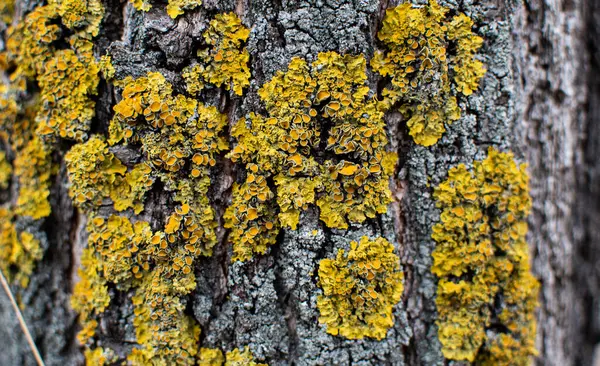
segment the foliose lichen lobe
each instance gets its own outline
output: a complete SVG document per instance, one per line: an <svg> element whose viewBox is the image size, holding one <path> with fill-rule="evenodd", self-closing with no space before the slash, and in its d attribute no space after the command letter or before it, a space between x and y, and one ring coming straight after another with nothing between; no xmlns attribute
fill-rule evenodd
<svg viewBox="0 0 600 366"><path fill-rule="evenodd" d="M324 259L320 261L318 273L319 277L319 285L323 290L323 294L318 297L317 303L320 313L319 322L326 325L328 333L341 336L350 339L360 339L364 337L379 339L386 337L387 331L394 325L393 308L399 301L403 291L403 274L400 267L398 256L393 253L394 249L393 245L385 239L380 237L372 240L365 236L358 242L352 240L350 250L346 253L343 249L339 250L335 259Z"/></svg>
<svg viewBox="0 0 600 366"><path fill-rule="evenodd" d="M536 325L534 314L539 284L530 271L528 249L525 237L527 230L526 218L531 207L526 166L515 164L512 153L501 153L490 147L486 160L474 162L472 171L468 171L465 165L458 165L448 171L448 179L435 188L434 196L437 205L442 211L439 223L434 226L432 237L438 244L433 254L432 272L439 277L437 299L439 335L446 358L492 365L526 365L536 353L534 342Z"/></svg>
<svg viewBox="0 0 600 366"><path fill-rule="evenodd" d="M483 43L483 39L472 32L473 20L461 13L449 19L446 14L449 9L439 5L435 0L431 0L428 5L416 7L408 2L387 10L378 37L387 49L386 53L377 51L371 61L371 65L376 72L390 79L391 83L382 92L387 109L396 106L408 119L409 132L417 144L428 146L435 144L446 130L446 126L460 118L461 111L457 103L457 95L470 96L477 88L480 80L486 72L483 63L475 58L476 53Z"/></svg>

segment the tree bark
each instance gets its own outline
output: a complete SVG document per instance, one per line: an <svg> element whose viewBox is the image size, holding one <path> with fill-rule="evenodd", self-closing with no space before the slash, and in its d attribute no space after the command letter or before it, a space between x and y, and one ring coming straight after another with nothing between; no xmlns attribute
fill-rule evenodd
<svg viewBox="0 0 600 366"><path fill-rule="evenodd" d="M520 161L528 163L533 210L529 218L528 240L534 273L540 282L536 365L589 365L600 333L600 271L596 264L600 256L600 192L596 179L599 175L600 127L600 7L595 0L488 0L480 1L439 1L443 5L474 18L476 33L485 39L479 54L488 71L474 94L460 101L463 116L449 127L441 140L431 148L414 144L399 113L386 114L391 148L399 153L399 169L391 184L394 200L387 213L365 225L355 225L346 231L328 229L320 224L315 207L303 214L297 230L283 230L268 252L247 263L230 263L231 248L221 218L231 198L231 186L240 174L239 167L222 157L210 193L220 225L214 254L196 265L197 288L190 297L189 311L201 327L200 345L228 350L249 345L255 358L270 365L380 365L441 365L450 363L443 357L437 333L435 299L438 279L431 273L433 242L430 231L441 215L432 196L432 188L446 179L449 167L484 158L489 146L514 153ZM160 71L172 82L177 93L186 91L180 73L193 56L195 44L215 14L233 10L252 31L247 46L251 56L252 84L243 97L230 97L222 88L204 100L228 115L230 126L249 112L263 109L256 91L296 55L311 62L322 50L365 55L368 60L379 47L376 36L386 9L403 3L396 0L204 0L202 6L173 20L166 14L164 2L155 1L150 12L135 11L128 1L104 0L105 14L99 35L94 40L96 57L110 53L119 79L126 76L141 77L149 71ZM404 294L395 311L395 326L384 340L347 340L327 334L318 322L316 270L321 259L334 257L337 248L364 235L382 235L396 246L405 273ZM63 158L70 145L65 142L56 153L61 164L51 188L52 214L40 224L47 237L42 260L38 262L26 288L12 287L20 300L27 323L47 365L75 365L84 363L82 349L76 339L77 315L69 305L82 250L87 244L86 217L74 207L68 194L68 178ZM111 290L111 306L104 314L97 330L100 343L124 357L135 343L133 309L129 295ZM33 358L6 296L0 293L0 365L34 365ZM91 132L107 134L113 106L120 98L113 85L100 82ZM157 226L175 208L167 193L155 188L148 193L141 218ZM34 0L16 0L15 21L43 2ZM141 152L131 148L113 151L122 161L141 156ZM381 83L377 76L370 74L369 85L375 90Z"/></svg>

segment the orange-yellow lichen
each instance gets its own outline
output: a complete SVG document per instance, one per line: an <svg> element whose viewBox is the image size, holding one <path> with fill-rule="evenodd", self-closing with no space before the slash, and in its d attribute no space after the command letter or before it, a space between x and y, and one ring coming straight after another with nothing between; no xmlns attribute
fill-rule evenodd
<svg viewBox="0 0 600 366"><path fill-rule="evenodd" d="M198 357L197 364L200 366L221 366L225 363L225 358L222 351L219 349L201 348Z"/></svg>
<svg viewBox="0 0 600 366"><path fill-rule="evenodd" d="M15 174L18 178L19 191L15 211L18 215L31 217L36 220L50 215L51 209L48 198L50 194L50 180L52 172L51 159L48 149L39 138L33 137L22 150L18 151L14 163Z"/></svg>
<svg viewBox="0 0 600 366"><path fill-rule="evenodd" d="M217 241L215 233L216 223L214 211L208 198L210 183L210 168L216 164L219 153L229 147L221 134L227 123L226 115L219 113L215 107L207 106L183 95L173 95L172 85L159 73L151 72L137 80L129 77L116 83L123 88L122 99L114 108L115 114L109 128L111 146L123 142L141 143L146 160L145 171L135 175L136 168L127 174L136 182L139 176L143 182L148 173L162 181L167 191L174 191L173 200L178 203L174 212L167 217L163 230L155 232L146 244L138 247L129 264L136 281L136 293L133 298L137 341L141 346L132 351L127 360L135 365L193 364L197 353L200 330L194 319L185 314L185 297L196 287L194 265L200 256L210 256Z"/></svg>
<svg viewBox="0 0 600 366"><path fill-rule="evenodd" d="M87 142L75 145L65 156L65 160L70 182L69 195L73 198L76 205L87 210L100 206L105 198L109 198L114 202L114 206L117 211L122 211L128 208L133 208L134 212L139 214L143 209L143 201L145 193L151 186L154 180L150 176L150 167L144 163L136 165L131 171L127 172L127 167L109 151L108 145L99 136L92 136Z"/></svg>
<svg viewBox="0 0 600 366"><path fill-rule="evenodd" d="M222 351L218 349L203 348L202 347L198 356L197 364L200 366L267 366L267 364L254 362L254 357L247 345L243 350L237 349L227 352L225 356L224 356Z"/></svg>
<svg viewBox="0 0 600 366"><path fill-rule="evenodd" d="M280 71L257 92L267 108L268 118L252 113L239 121L231 131L238 143L228 156L235 162L245 163L248 171L246 181L242 186L235 185L231 204L224 217L226 226L234 229L229 239L234 243L234 260L248 260L252 253L263 253L268 245L274 243L279 226L296 228L301 212L316 203L320 209L320 218L328 227L347 228L349 222L359 223L386 211L391 199L389 179L394 170L397 155L384 151L387 143L383 113L377 101L370 98L370 91L366 83L366 63L363 56L340 55L334 52L319 53L317 60L311 65L299 58L293 58L285 72ZM323 125L329 125L326 149L332 152L316 159ZM277 190L273 193L268 184L272 179ZM267 202L275 198L278 205Z"/></svg>
<svg viewBox="0 0 600 366"><path fill-rule="evenodd" d="M0 21L4 22L6 24L10 24L12 21L13 14L14 12L15 0L5 0L1 2L0 3Z"/></svg>
<svg viewBox="0 0 600 366"><path fill-rule="evenodd" d="M188 92L193 95L198 93L208 84L223 86L228 90L233 90L235 94L242 95L244 87L249 86L250 72L248 64L249 60L249 53L244 46L251 31L243 25L235 13L225 13L216 15L203 35L208 47L197 52L201 63L185 68L182 76L186 82Z"/></svg>
<svg viewBox="0 0 600 366"><path fill-rule="evenodd" d="M146 262L142 259L138 258L137 254L147 246L153 234L148 223L143 221L132 224L130 220L122 216L111 215L107 220L100 217L93 218L88 224L87 229L89 233L88 246L93 248L96 257L98 268L102 268L102 277L109 281L127 289L131 285L130 281L138 272L135 268L144 266Z"/></svg>
<svg viewBox="0 0 600 366"><path fill-rule="evenodd" d="M103 75L106 80L112 81L114 77L115 73L115 70L112 64L112 59L110 55L105 55L100 58L98 65L100 71Z"/></svg>
<svg viewBox="0 0 600 366"><path fill-rule="evenodd" d="M449 9L441 6L434 0L430 0L429 5L417 7L408 2L387 10L378 38L388 47L388 53L377 52L371 61L372 68L380 74L391 78L391 85L383 90L384 102L387 108L398 105L401 112L409 118L407 123L411 135L418 144L428 146L435 144L445 131L445 124L450 124L460 117L460 109L457 104L456 95L452 90L452 78L457 92L468 96L476 89L485 72L484 65L473 57L482 44L483 39L472 32L473 20L461 13L448 20L446 14Z"/></svg>
<svg viewBox="0 0 600 366"><path fill-rule="evenodd" d="M254 361L254 357L247 345L242 352L237 348L231 351L227 352L226 357L225 366L269 366L263 363L258 363Z"/></svg>
<svg viewBox="0 0 600 366"><path fill-rule="evenodd" d="M51 0L48 5L36 8L25 17L24 21L7 30L7 58L14 63L16 68L12 78L17 79L25 77L36 80L40 88L41 104L36 116L38 134L52 140L58 136L79 141L85 140L94 112L94 102L91 98L96 92L98 81L98 67L93 57L91 38L97 35L104 11L100 0L79 1L75 0ZM62 39L67 47L57 48L56 43ZM70 32L62 32L61 24Z"/></svg>
<svg viewBox="0 0 600 366"><path fill-rule="evenodd" d="M530 272L528 250L525 238L527 231L526 217L532 207L528 191L528 178L525 165L517 166L511 153L502 153L490 148L486 160L476 161L471 172L462 164L449 170L449 178L436 188L434 194L438 207L442 209L441 222L434 226L432 237L438 244L433 254L432 272L439 277L437 300L439 335L445 357L488 365L527 365L534 354L535 326L534 310L537 303L538 283Z"/></svg>
<svg viewBox="0 0 600 366"><path fill-rule="evenodd" d="M191 10L198 7L203 4L201 0L169 0L166 9L167 13L170 17L174 19L183 14L185 10ZM152 7L152 6L148 0L129 0L129 1L136 10L148 12Z"/></svg>
<svg viewBox="0 0 600 366"><path fill-rule="evenodd" d="M119 359L112 349L99 347L92 350L88 348L84 351L84 355L86 360L86 365L93 366L107 366L112 364Z"/></svg>
<svg viewBox="0 0 600 366"><path fill-rule="evenodd" d="M202 5L202 0L169 0L167 7L167 12L170 17L174 19L178 16L184 13L185 10L190 10Z"/></svg>
<svg viewBox="0 0 600 366"><path fill-rule="evenodd" d="M323 290L323 295L318 296L317 303L320 313L319 322L326 325L328 333L342 336L349 339L360 339L367 337L382 339L386 336L387 330L394 325L393 308L400 300L403 289L403 277L398 256L393 253L394 249L393 245L381 237L371 240L367 237L361 237L360 242L352 241L350 251L339 250L335 259L323 259L319 264L319 285Z"/></svg>
<svg viewBox="0 0 600 366"><path fill-rule="evenodd" d="M2 151L0 151L0 189L4 190L8 188L12 174L12 168L11 164L7 161L6 157L6 153Z"/></svg>
<svg viewBox="0 0 600 366"><path fill-rule="evenodd" d="M0 208L0 268L7 277L9 281L18 283L23 287L27 286L29 282L29 276L33 271L36 262L41 259L43 253L40 245L40 241L31 233L24 230L18 229L15 223L15 216L13 212L6 208Z"/></svg>
<svg viewBox="0 0 600 366"><path fill-rule="evenodd" d="M78 273L79 281L75 284L71 298L71 306L79 315L79 321L82 327L77 336L78 340L85 345L94 334L98 324L97 316L104 312L110 303L110 299L106 279L101 276L102 271L93 248L89 247L83 249L81 257L81 264Z"/></svg>

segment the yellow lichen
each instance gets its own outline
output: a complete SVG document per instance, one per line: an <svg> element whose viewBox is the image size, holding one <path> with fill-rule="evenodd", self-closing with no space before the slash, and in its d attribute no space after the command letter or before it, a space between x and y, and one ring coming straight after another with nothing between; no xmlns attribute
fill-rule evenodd
<svg viewBox="0 0 600 366"><path fill-rule="evenodd" d="M10 163L6 160L6 153L2 151L0 151L0 189L4 190L8 188L12 174L12 167Z"/></svg>
<svg viewBox="0 0 600 366"><path fill-rule="evenodd" d="M18 229L14 221L15 219L14 213L5 208L0 208L0 268L9 281L18 283L21 287L26 287L29 282L29 276L33 271L35 263L40 260L43 254L39 241L32 233Z"/></svg>
<svg viewBox="0 0 600 366"><path fill-rule="evenodd" d="M339 250L335 259L322 259L319 265L319 285L323 290L323 295L318 296L317 303L320 313L319 322L326 325L328 333L342 336L349 339L360 339L367 337L378 339L384 339L388 330L394 325L393 308L400 300L403 289L403 274L400 268L399 259L397 255L393 253L394 249L393 245L383 238L378 238L372 241L367 237L362 237L359 242L352 241L350 251Z"/></svg>
<svg viewBox="0 0 600 366"><path fill-rule="evenodd" d="M194 266L199 256L210 256L217 241L215 214L208 197L210 185L210 168L215 166L219 153L228 147L221 133L227 124L227 117L216 109L182 95L173 95L172 85L159 73L152 72L138 79L127 78L116 83L122 90L122 99L114 108L115 114L109 128L111 145L123 142L141 143L146 160L142 166L134 168L122 178L124 170L114 163L105 145L94 148L105 156L104 165L117 167L108 170L116 174L111 190L118 196L127 196L120 193L122 179L141 202L148 175L161 179L167 191L174 191L173 200L179 204L167 218L163 230L153 233L149 239L134 247L135 252L126 257L122 250L131 251L129 247L110 245L109 250L121 249L105 260L117 271L111 282L134 275L136 291L133 298L137 341L140 346L130 353L127 360L134 365L193 364L197 353L200 330L194 319L185 313L186 296L196 287ZM126 243L136 243L130 239L125 241L122 228L119 233ZM96 156L80 160L99 161ZM82 150L73 156L87 156ZM104 180L99 186L112 186ZM78 166L76 175L85 170ZM104 172L104 168L94 168L98 172ZM108 237L103 231L100 237Z"/></svg>
<svg viewBox="0 0 600 366"><path fill-rule="evenodd" d="M76 338L84 345L95 333L98 323L96 319L99 314L103 313L110 303L110 299L108 292L107 281L101 275L102 270L97 259L93 248L89 247L83 250L81 257L81 265L78 271L79 281L75 284L71 298L71 306L79 315L79 321L82 327Z"/></svg>
<svg viewBox="0 0 600 366"><path fill-rule="evenodd" d="M52 171L51 164L51 159L48 151L40 139L34 137L22 150L18 151L14 163L15 173L18 178L19 189L18 193L18 197L15 210L18 215L27 216L37 220L50 215L51 209L48 199L50 192L50 180Z"/></svg>
<svg viewBox="0 0 600 366"><path fill-rule="evenodd" d="M86 361L86 365L91 366L103 366L113 364L118 358L114 352L111 349L99 347L92 350L87 348L84 352L84 354Z"/></svg>
<svg viewBox="0 0 600 366"><path fill-rule="evenodd" d="M112 215L106 220L100 217L96 217L89 221L87 229L89 233L88 245L93 249L96 256L97 266L102 269L102 277L109 281L127 288L132 283L128 283L146 262L142 259L138 258L137 254L147 246L153 234L148 223L143 221L132 224L131 221L124 217Z"/></svg>
<svg viewBox="0 0 600 366"><path fill-rule="evenodd" d="M269 366L263 363L258 363L254 361L254 357L251 352L247 345L242 352L237 348L231 351L227 352L225 366Z"/></svg>
<svg viewBox="0 0 600 366"><path fill-rule="evenodd" d="M103 75L106 80L113 80L115 74L115 70L112 64L112 60L110 55L105 55L101 57L99 63L98 61L98 66L100 71Z"/></svg>
<svg viewBox="0 0 600 366"><path fill-rule="evenodd" d="M225 360L223 353L220 349L201 348L198 356L197 364L200 366L221 366L224 364Z"/></svg>
<svg viewBox="0 0 600 366"><path fill-rule="evenodd" d="M511 153L502 153L490 148L486 160L475 161L472 173L462 164L449 170L449 178L437 187L434 194L438 207L442 209L441 222L434 226L432 237L438 244L434 252L432 270L439 278L437 300L439 335L445 357L488 365L527 365L534 354L535 326L534 310L537 303L538 282L530 273L528 250L525 238L527 231L526 217L531 209L531 202L528 192L528 178L525 165L517 166Z"/></svg>
<svg viewBox="0 0 600 366"><path fill-rule="evenodd" d="M203 4L201 0L169 0L166 9L167 13L170 17L174 19L183 14L185 10L191 10L198 7ZM148 0L128 0L133 6L136 10L148 12L152 7L152 6Z"/></svg>
<svg viewBox="0 0 600 366"><path fill-rule="evenodd" d="M146 0L129 0L129 1L133 6L136 9L140 11L149 11L152 7L152 5Z"/></svg>
<svg viewBox="0 0 600 366"><path fill-rule="evenodd" d="M434 0L430 0L429 5L418 7L408 3L387 10L378 38L388 47L388 53L377 52L371 61L372 68L380 74L391 78L391 85L383 90L384 102L387 108L398 105L401 112L407 116L410 134L419 145L429 146L435 144L445 131L445 126L460 118L460 109L457 104L456 95L452 90L452 78L457 92L468 96L476 89L485 72L483 64L475 58L475 54L482 44L483 39L472 32L473 21L461 12L448 21L446 15L449 9L441 6Z"/></svg>
<svg viewBox="0 0 600 366"><path fill-rule="evenodd" d="M225 356L223 356L223 352L219 349L201 348L198 358L197 364L200 366L268 366L267 364L255 362L252 354L248 346L246 346L243 351L237 349L227 352Z"/></svg>
<svg viewBox="0 0 600 366"><path fill-rule="evenodd" d="M250 72L248 64L249 56L247 49L243 47L249 36L250 32L248 28L244 27L240 20L235 13L226 13L216 15L203 35L208 47L197 52L201 63L185 68L183 75L187 85L187 89L190 94L195 95L201 91L207 83L219 86L223 86L228 90L233 90L235 94L242 95L244 87L249 86Z"/></svg>
<svg viewBox="0 0 600 366"><path fill-rule="evenodd" d="M202 0L169 0L167 7L167 12L170 17L174 19L178 16L184 13L185 10L190 10L196 8L202 4Z"/></svg>
<svg viewBox="0 0 600 366"><path fill-rule="evenodd" d="M5 0L1 2L0 3L0 20L6 24L10 24L12 21L13 14L14 12L15 0Z"/></svg>
<svg viewBox="0 0 600 366"><path fill-rule="evenodd" d="M285 72L280 71L268 82L261 87L258 93L266 106L268 117L252 113L238 121L231 133L238 143L228 156L235 162L246 164L247 175L245 184L234 186L232 204L225 213L225 226L233 229L230 239L234 245L234 260L248 260L253 252L262 253L274 242L280 226L296 229L301 212L316 203L320 209L320 218L328 227L347 228L349 222L359 223L386 211L391 199L389 180L394 171L396 155L385 150L388 141L382 111L378 102L372 99L369 88L366 84L366 62L363 56L340 55L334 52L319 53L317 60L311 65L299 58L293 58ZM332 153L316 158L320 143L323 124L329 126L326 149ZM269 186L270 180L277 189L274 193ZM277 207L270 201L276 198Z"/></svg>
<svg viewBox="0 0 600 366"><path fill-rule="evenodd" d="M34 79L40 87L41 104L36 117L38 134L51 141L57 137L82 141L86 139L89 126L94 115L94 102L91 98L96 92L98 81L98 67L93 57L91 38L97 35L104 11L100 0L53 0L47 5L36 8L25 17L24 21L7 30L8 38L6 43L8 59L15 64L16 69L11 78L16 79L27 78ZM58 40L64 41L66 47L57 48ZM63 34L61 25L70 32Z"/></svg>

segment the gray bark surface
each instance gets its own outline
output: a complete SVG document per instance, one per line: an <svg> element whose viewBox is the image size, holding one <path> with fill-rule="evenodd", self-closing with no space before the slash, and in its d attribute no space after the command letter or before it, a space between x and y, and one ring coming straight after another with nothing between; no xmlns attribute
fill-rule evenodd
<svg viewBox="0 0 600 366"><path fill-rule="evenodd" d="M387 117L391 146L399 152L399 167L392 186L396 200L384 216L342 232L323 227L314 208L302 215L298 230L282 230L275 247L248 263L229 263L231 249L224 228L218 231L220 241L212 257L200 260L197 269L197 288L190 300L193 315L202 327L201 346L228 349L249 345L256 359L272 365L445 365L437 335L435 297L437 282L430 270L435 242L430 238L432 226L440 219L432 197L432 188L444 180L450 167L485 157L488 146L513 151L521 162L528 162L533 203L528 236L534 273L541 283L537 348L539 365L590 365L594 347L600 336L600 272L598 265L600 240L600 164L597 158L600 152L600 7L595 0L512 0L456 1L439 1L475 19L476 31L485 41L480 53L488 71L474 95L458 100L464 112L435 146L427 148L414 144L400 115L391 112ZM143 75L149 71L161 71L180 93L185 89L179 73L192 56L194 44L216 12L235 11L252 31L248 45L251 56L252 84L243 98L229 98L217 91L203 102L218 106L229 115L230 125L248 112L263 109L256 90L295 55L312 61L319 52L364 53L368 60L379 46L375 36L386 8L398 5L401 1L373 0L226 0L205 0L202 8L172 20L158 1L149 13L137 12L125 1L107 0L103 31L95 41L97 55L111 52L118 78ZM364 235L382 235L396 245L405 273L405 292L395 311L395 325L384 340L347 340L327 334L318 322L316 274L319 260L333 257L336 251ZM12 288L24 305L24 314L47 365L76 365L84 362L76 337L76 315L68 306L81 250L86 244L85 217L74 209L68 196L66 172L63 165L52 189L52 214L41 227L48 237L43 260L38 264L27 289ZM130 294L113 294L112 303L98 328L100 342L125 356L136 342ZM0 293L0 365L33 365L33 360L5 295ZM220 171L213 178L211 197L220 218L227 204L239 169L223 158ZM92 132L106 133L117 96L113 88L101 83ZM169 193L154 190L148 193L142 219L159 228L170 209ZM113 151L126 165L136 160L142 152L123 148ZM17 0L19 12L32 8L37 1ZM370 74L369 85L376 89L379 79Z"/></svg>

